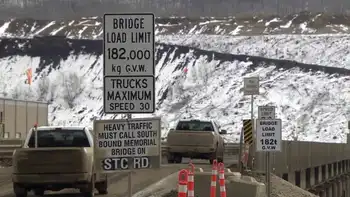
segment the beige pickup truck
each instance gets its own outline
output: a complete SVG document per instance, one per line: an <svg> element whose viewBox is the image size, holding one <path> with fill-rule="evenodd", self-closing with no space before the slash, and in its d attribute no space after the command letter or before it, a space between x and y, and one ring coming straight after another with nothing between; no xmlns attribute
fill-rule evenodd
<svg viewBox="0 0 350 197"><path fill-rule="evenodd" d="M180 120L177 124L175 129L171 129L167 135L168 159L168 163L181 163L183 157L189 157L195 159L208 159L212 165L214 159L216 159L220 162L223 162L224 156L224 140L221 135L228 132L225 130L219 130L219 127L216 122L211 120L207 121L199 120Z"/></svg>
<svg viewBox="0 0 350 197"><path fill-rule="evenodd" d="M31 129L28 133L27 138L24 143L22 148L15 150L13 154L13 173L12 177L13 183L13 187L16 197L26 197L29 191L33 191L36 196L43 196L46 190L57 191L67 188L77 188L86 197L90 197L94 196L94 188L96 188L100 194L107 194L107 175L94 173L93 135L92 130L85 127L38 127L35 133L35 129Z"/></svg>

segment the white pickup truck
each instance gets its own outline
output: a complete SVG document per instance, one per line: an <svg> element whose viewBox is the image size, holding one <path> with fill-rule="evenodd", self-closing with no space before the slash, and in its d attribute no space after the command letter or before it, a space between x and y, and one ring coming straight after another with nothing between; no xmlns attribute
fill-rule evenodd
<svg viewBox="0 0 350 197"><path fill-rule="evenodd" d="M222 136L228 132L225 130L220 130L220 128L216 122L212 120L180 120L177 124L176 129L171 129L167 136L168 154L168 163L181 163L183 157L189 157L195 159L208 159L211 165L216 158L219 162L223 162L224 158L224 140Z"/></svg>
<svg viewBox="0 0 350 197"><path fill-rule="evenodd" d="M43 196L46 190L57 191L67 188L77 188L86 197L90 197L94 196L94 188L96 188L100 194L107 194L107 174L99 174L94 172L94 166L93 135L92 130L85 127L45 127L37 127L37 143L35 143L35 130L31 129L28 133L27 138L21 148L14 151L13 156L13 187L16 197L26 197L28 192L32 190L36 196Z"/></svg>

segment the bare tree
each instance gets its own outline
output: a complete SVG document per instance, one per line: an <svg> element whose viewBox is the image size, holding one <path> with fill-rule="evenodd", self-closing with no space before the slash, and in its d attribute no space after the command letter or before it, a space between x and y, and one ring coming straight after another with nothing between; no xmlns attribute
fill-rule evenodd
<svg viewBox="0 0 350 197"><path fill-rule="evenodd" d="M190 71L191 77L194 83L195 81L196 83L198 76L197 78L197 73L195 65L194 67L193 65Z"/></svg>
<svg viewBox="0 0 350 197"><path fill-rule="evenodd" d="M41 78L41 79L38 84L38 92L39 100L42 101L46 101L48 99L50 88L50 81L48 77L45 77Z"/></svg>
<svg viewBox="0 0 350 197"><path fill-rule="evenodd" d="M12 90L11 94L11 98L14 99L21 99L21 98L23 95L23 90L21 85L17 84L13 90Z"/></svg>
<svg viewBox="0 0 350 197"><path fill-rule="evenodd" d="M0 73L0 96L3 97L7 98L9 96L8 93L8 84L6 83L7 81L6 77L4 73Z"/></svg>
<svg viewBox="0 0 350 197"><path fill-rule="evenodd" d="M47 99L49 102L53 102L53 100L54 100L56 96L57 84L51 83L50 82L48 97Z"/></svg>
<svg viewBox="0 0 350 197"><path fill-rule="evenodd" d="M63 74L63 97L66 103L68 104L69 108L73 108L74 107L76 98L83 92L84 88L84 84L82 78L75 73L70 73L66 74Z"/></svg>

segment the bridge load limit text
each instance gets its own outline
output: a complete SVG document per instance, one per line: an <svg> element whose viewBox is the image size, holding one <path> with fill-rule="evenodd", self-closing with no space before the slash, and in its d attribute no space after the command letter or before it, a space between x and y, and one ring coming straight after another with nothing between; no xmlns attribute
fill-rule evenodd
<svg viewBox="0 0 350 197"><path fill-rule="evenodd" d="M113 157L124 157L145 156L149 154L147 149L153 147L157 149L159 145L157 139L158 141L158 132L154 128L152 122L140 122L118 123L114 123L104 124L103 131L98 133L98 140L97 144L98 148L110 150L108 156Z"/></svg>

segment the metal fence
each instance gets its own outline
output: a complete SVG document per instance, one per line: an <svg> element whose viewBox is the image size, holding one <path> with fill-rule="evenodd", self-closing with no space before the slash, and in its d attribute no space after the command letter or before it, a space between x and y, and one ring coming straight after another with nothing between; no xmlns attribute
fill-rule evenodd
<svg viewBox="0 0 350 197"><path fill-rule="evenodd" d="M279 14L284 15L303 11L320 12L326 12L334 14L341 14L348 13L350 9L350 0L0 0L0 19L5 19L14 17L21 18L48 19L57 19L64 18L69 19L86 16L100 16L107 12L113 13L120 12L152 12L161 17L174 16L172 15L181 16L195 17L202 16L219 16L265 14Z"/></svg>

